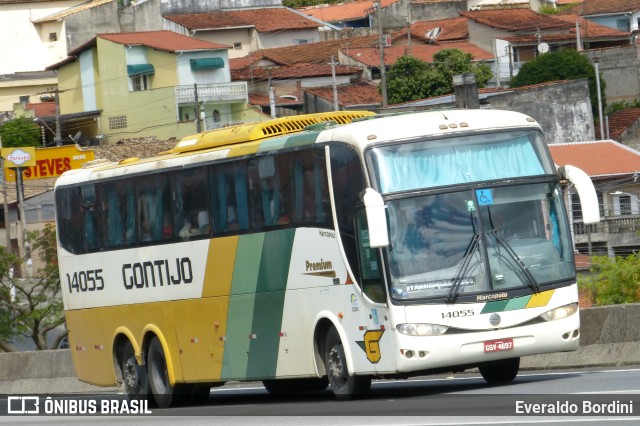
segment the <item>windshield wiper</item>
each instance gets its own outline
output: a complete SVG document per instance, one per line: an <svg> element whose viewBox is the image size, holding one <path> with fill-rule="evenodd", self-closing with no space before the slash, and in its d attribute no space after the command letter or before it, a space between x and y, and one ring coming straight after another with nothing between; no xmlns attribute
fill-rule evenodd
<svg viewBox="0 0 640 426"><path fill-rule="evenodd" d="M479 244L480 234L475 233L473 236L463 256L462 264L452 283L451 288L447 297L447 302L452 302L457 297L459 288L465 274L468 268L472 258Z"/></svg>
<svg viewBox="0 0 640 426"><path fill-rule="evenodd" d="M494 235L498 243L503 246L509 255L512 259L519 267L525 276L528 285L535 293L539 293L540 289L539 285L536 280L530 272L528 268L513 249L506 241L498 230L494 228L491 231Z"/></svg>

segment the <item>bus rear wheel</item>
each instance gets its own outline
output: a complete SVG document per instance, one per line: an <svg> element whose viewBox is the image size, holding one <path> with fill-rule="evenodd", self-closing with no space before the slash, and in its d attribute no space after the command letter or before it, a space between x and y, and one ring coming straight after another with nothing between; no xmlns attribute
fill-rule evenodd
<svg viewBox="0 0 640 426"><path fill-rule="evenodd" d="M144 366L140 366L137 362L132 344L127 340L122 350L121 363L121 367L123 382L127 394L130 399L150 399L151 395L150 387L147 372Z"/></svg>
<svg viewBox="0 0 640 426"><path fill-rule="evenodd" d="M515 379L519 370L520 358L513 358L509 359L489 362L479 366L479 370L485 381L491 384L509 382Z"/></svg>
<svg viewBox="0 0 640 426"><path fill-rule="evenodd" d="M348 400L361 395L368 393L371 385L371 377L349 375L344 348L336 329L333 326L329 331L326 338L324 358L329 384L337 400Z"/></svg>
<svg viewBox="0 0 640 426"><path fill-rule="evenodd" d="M167 408L173 405L177 405L178 400L181 395L177 388L170 384L164 351L160 342L157 337L153 337L149 345L147 359L148 373L151 391L158 407L163 408Z"/></svg>

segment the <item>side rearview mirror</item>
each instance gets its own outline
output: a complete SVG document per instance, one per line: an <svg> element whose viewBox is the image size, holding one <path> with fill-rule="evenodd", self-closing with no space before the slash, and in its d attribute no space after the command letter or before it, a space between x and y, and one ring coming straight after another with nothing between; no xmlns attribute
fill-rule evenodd
<svg viewBox="0 0 640 426"><path fill-rule="evenodd" d="M561 177L566 179L573 183L579 196L582 212L584 224L598 223L600 220L600 215L597 195L593 184L589 176L584 171L574 166L566 165L558 168L558 171Z"/></svg>
<svg viewBox="0 0 640 426"><path fill-rule="evenodd" d="M369 232L369 244L371 248L385 247L389 245L388 229L386 213L386 207L381 195L372 188L367 188L364 193L363 199Z"/></svg>

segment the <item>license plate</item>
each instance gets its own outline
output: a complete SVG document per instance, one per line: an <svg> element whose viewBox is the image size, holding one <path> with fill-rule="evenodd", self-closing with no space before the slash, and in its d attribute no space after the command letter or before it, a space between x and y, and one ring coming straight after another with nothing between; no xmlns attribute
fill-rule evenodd
<svg viewBox="0 0 640 426"><path fill-rule="evenodd" d="M514 346L513 343L513 339L509 338L508 339L504 339L488 341L484 342L484 352L494 352L501 351L512 350Z"/></svg>

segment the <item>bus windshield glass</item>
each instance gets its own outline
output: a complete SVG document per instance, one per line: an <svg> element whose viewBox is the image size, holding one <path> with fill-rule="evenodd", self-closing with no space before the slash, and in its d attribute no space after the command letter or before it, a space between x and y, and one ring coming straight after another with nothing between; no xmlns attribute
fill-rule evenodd
<svg viewBox="0 0 640 426"><path fill-rule="evenodd" d="M390 227L390 245L387 252L393 298L405 300L429 298L453 298L463 295L527 288L538 291L545 285L562 282L576 278L568 225L561 200L561 192L557 183L547 182L472 189L414 197L406 197L387 201Z"/></svg>
<svg viewBox="0 0 640 426"><path fill-rule="evenodd" d="M368 152L367 156L372 168L372 175L378 190L382 194L482 181L556 173L545 147L540 131L526 130L484 134L382 146L375 147Z"/></svg>

